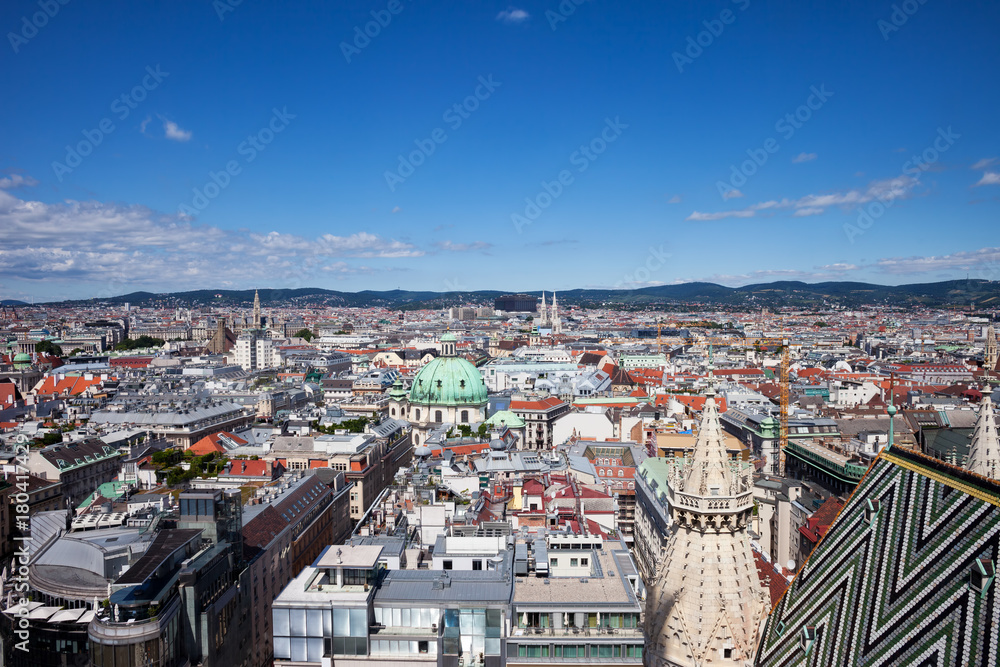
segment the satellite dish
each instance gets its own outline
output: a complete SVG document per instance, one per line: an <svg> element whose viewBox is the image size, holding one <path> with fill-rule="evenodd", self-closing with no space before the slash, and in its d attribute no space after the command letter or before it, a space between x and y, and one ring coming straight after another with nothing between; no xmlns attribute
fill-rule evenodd
<svg viewBox="0 0 1000 667"><path fill-rule="evenodd" d="M789 560L786 565L786 569L790 571L795 571L796 565L796 564L795 560Z"/></svg>

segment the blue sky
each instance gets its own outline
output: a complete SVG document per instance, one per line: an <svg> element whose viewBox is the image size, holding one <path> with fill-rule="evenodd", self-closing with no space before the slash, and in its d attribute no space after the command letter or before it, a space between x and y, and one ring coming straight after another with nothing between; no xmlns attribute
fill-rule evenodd
<svg viewBox="0 0 1000 667"><path fill-rule="evenodd" d="M997 123L1000 8L995 3L871 2L824 6L746 0L696 3L496 2L429 3L418 0L270 3L258 0L151 3L11 0L0 7L0 75L7 95L0 112L0 298L62 298L199 288L320 286L334 289L527 290L638 286L699 280L735 285L779 279L860 280L891 284L965 277L1000 279L1000 127Z"/></svg>

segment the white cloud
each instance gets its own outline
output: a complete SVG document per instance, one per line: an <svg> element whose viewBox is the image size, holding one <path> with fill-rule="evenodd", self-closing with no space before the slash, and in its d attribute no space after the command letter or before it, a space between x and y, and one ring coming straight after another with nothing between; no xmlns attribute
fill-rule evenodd
<svg viewBox="0 0 1000 667"><path fill-rule="evenodd" d="M26 186L35 186L39 182L30 176L26 177L16 173L6 177L0 178L0 189L11 189Z"/></svg>
<svg viewBox="0 0 1000 667"><path fill-rule="evenodd" d="M753 217L754 213L751 211L738 211L733 211L710 213L704 213L697 211L692 212L686 219L693 221L712 221L724 219L732 217L743 218Z"/></svg>
<svg viewBox="0 0 1000 667"><path fill-rule="evenodd" d="M970 169L977 170L983 170L990 166L997 163L999 159L995 158L984 158L971 165Z"/></svg>
<svg viewBox="0 0 1000 667"><path fill-rule="evenodd" d="M726 200L745 197L744 195L740 190L736 189L728 189L722 196L723 200Z"/></svg>
<svg viewBox="0 0 1000 667"><path fill-rule="evenodd" d="M803 217L822 214L825 210L821 208L809 207L805 208L801 208L796 210L793 214L794 217Z"/></svg>
<svg viewBox="0 0 1000 667"><path fill-rule="evenodd" d="M681 202L681 196L676 194L674 195L668 199L667 203L672 204L676 204Z"/></svg>
<svg viewBox="0 0 1000 667"><path fill-rule="evenodd" d="M166 119L162 119L165 135L166 138L176 141L185 142L191 139L192 135L191 131L180 128L177 123Z"/></svg>
<svg viewBox="0 0 1000 667"><path fill-rule="evenodd" d="M794 163L801 163L811 161L817 158L817 153L808 153L802 152L793 158L792 161Z"/></svg>
<svg viewBox="0 0 1000 667"><path fill-rule="evenodd" d="M441 250L452 252L461 252L485 250L491 248L493 244L487 242L459 243L454 243L450 241L434 242L434 245Z"/></svg>
<svg viewBox="0 0 1000 667"><path fill-rule="evenodd" d="M504 22L502 23L511 24L520 23L525 21L531 16L524 10L512 7L507 7L509 8L498 13L495 19Z"/></svg>
<svg viewBox="0 0 1000 667"><path fill-rule="evenodd" d="M1000 173L994 172L985 172L982 177L973 187L977 187L987 185L1000 185Z"/></svg>
<svg viewBox="0 0 1000 667"><path fill-rule="evenodd" d="M917 179L906 175L902 175L894 178L871 182L865 189L856 189L820 195L811 194L795 199L771 200L754 204L739 210L711 213L694 212L686 219L695 221L716 220L733 217L742 218L755 217L758 211L781 209L792 209L795 217L814 215L821 213L830 206L857 206L876 200L887 202L909 197L919 183Z"/></svg>
<svg viewBox="0 0 1000 667"><path fill-rule="evenodd" d="M152 116L148 116L140 123L140 132L144 134L148 125L152 120Z"/></svg>
<svg viewBox="0 0 1000 667"><path fill-rule="evenodd" d="M149 287L177 289L207 288L227 283L235 285L267 284L292 287L303 285L315 276L365 270L344 260L352 258L412 258L426 254L411 244L363 232L342 236L327 234L314 238L276 232L261 234L193 224L175 216L159 214L144 207L95 202L66 201L54 204L22 200L0 189L0 229L4 230L0 254L0 279L91 283L102 297Z"/></svg>
<svg viewBox="0 0 1000 667"><path fill-rule="evenodd" d="M920 274L938 271L956 271L966 273L976 272L972 277L990 280L1000 280L1000 247L988 247L973 251L965 251L937 256L918 256L886 258L875 261L874 268L880 272L899 275Z"/></svg>
<svg viewBox="0 0 1000 667"><path fill-rule="evenodd" d="M391 210L391 213L398 213L402 211L401 207L397 206Z"/></svg>

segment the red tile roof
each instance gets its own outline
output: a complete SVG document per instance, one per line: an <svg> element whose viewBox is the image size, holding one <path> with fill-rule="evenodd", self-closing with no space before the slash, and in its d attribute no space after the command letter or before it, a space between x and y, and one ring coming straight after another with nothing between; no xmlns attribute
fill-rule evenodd
<svg viewBox="0 0 1000 667"><path fill-rule="evenodd" d="M560 398L550 396L544 399L532 401L511 401L510 410L515 412L519 410L526 411L547 411L564 403Z"/></svg>

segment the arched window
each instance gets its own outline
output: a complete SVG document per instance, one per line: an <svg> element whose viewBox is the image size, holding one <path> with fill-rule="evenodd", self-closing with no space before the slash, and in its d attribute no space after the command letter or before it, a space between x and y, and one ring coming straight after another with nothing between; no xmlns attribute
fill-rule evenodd
<svg viewBox="0 0 1000 667"><path fill-rule="evenodd" d="M436 410L438 411L435 411L435 422L442 422L442 413L440 410Z"/></svg>
<svg viewBox="0 0 1000 667"><path fill-rule="evenodd" d="M414 417L415 421L419 421L420 419L420 410L418 409L415 410L415 415Z"/></svg>
<svg viewBox="0 0 1000 667"><path fill-rule="evenodd" d="M413 439L414 446L419 444L419 434L414 434Z"/></svg>
<svg viewBox="0 0 1000 667"><path fill-rule="evenodd" d="M391 412L391 416L395 417L396 413L396 410L394 406L390 411Z"/></svg>
<svg viewBox="0 0 1000 667"><path fill-rule="evenodd" d="M618 476L620 477L624 477L624 471L623 469L619 469L618 472Z"/></svg>
<svg viewBox="0 0 1000 667"><path fill-rule="evenodd" d="M464 409L461 413L461 422L464 423L468 422L468 411Z"/></svg>
<svg viewBox="0 0 1000 667"><path fill-rule="evenodd" d="M598 469L598 471L597 471L599 476L603 476L604 474L604 473L603 469Z"/></svg>

